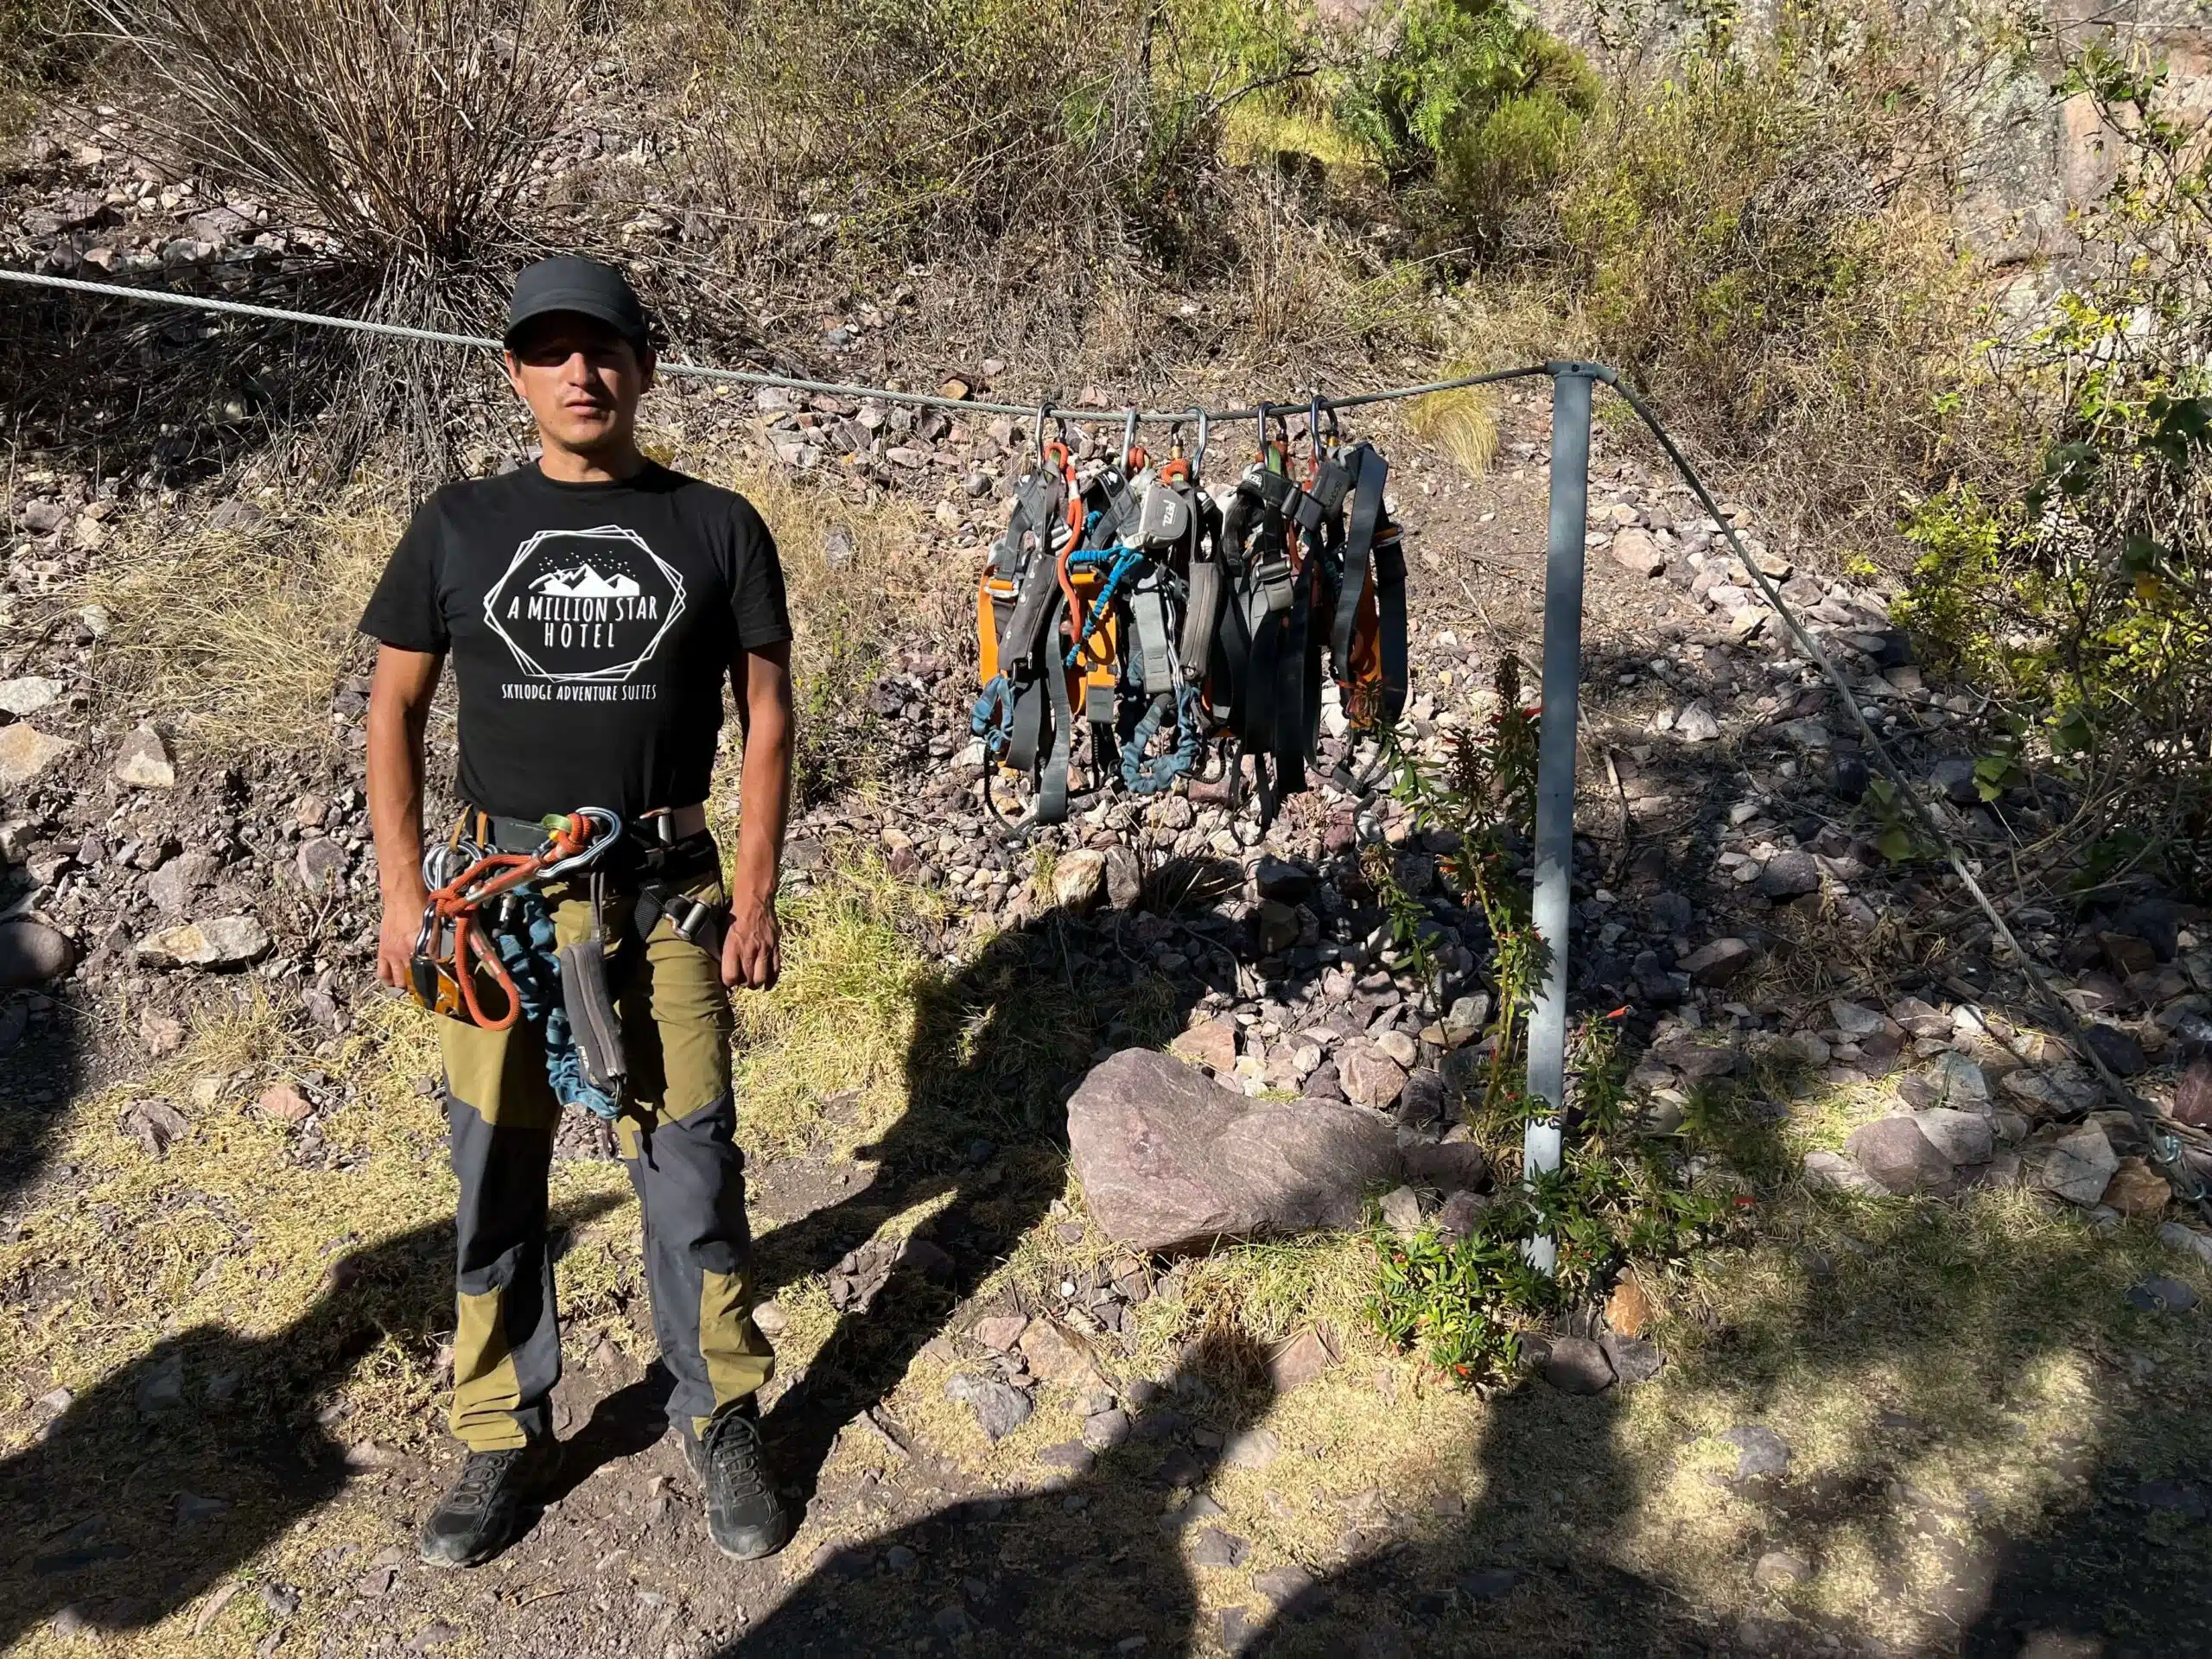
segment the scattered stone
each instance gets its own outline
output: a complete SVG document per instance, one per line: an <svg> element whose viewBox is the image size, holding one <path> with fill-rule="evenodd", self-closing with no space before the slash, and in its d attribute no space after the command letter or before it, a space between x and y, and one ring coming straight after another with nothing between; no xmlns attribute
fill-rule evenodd
<svg viewBox="0 0 2212 1659"><path fill-rule="evenodd" d="M124 1128L141 1146L149 1158L161 1158L174 1142L186 1133L189 1125L182 1114L166 1100L151 1098L133 1103L124 1112Z"/></svg>
<svg viewBox="0 0 2212 1659"><path fill-rule="evenodd" d="M1490 1011L1490 999L1487 993L1475 993L1457 997L1446 1010L1440 1022L1442 1046L1456 1048L1473 1040L1487 1025Z"/></svg>
<svg viewBox="0 0 2212 1659"><path fill-rule="evenodd" d="M1410 1186L1402 1185L1383 1195L1379 1205L1382 1221L1402 1236L1408 1236L1419 1230L1421 1217L1419 1197Z"/></svg>
<svg viewBox="0 0 2212 1659"><path fill-rule="evenodd" d="M0 728L0 785L20 786L34 781L54 761L74 750L78 745L69 740L51 736L21 721Z"/></svg>
<svg viewBox="0 0 2212 1659"><path fill-rule="evenodd" d="M1194 1069L1154 1051L1121 1050L1093 1069L1068 1103L1068 1124L1072 1160L1094 1219L1116 1241L1137 1249L1167 1251L1207 1244L1220 1239L1274 1236L1357 1225L1363 1192L1395 1177L1399 1164L1395 1129L1388 1121L1334 1103L1309 1099L1293 1103L1248 1102L1226 1093Z"/></svg>
<svg viewBox="0 0 2212 1659"><path fill-rule="evenodd" d="M1912 1119L1924 1136L1954 1166L1987 1162L1994 1152L1994 1134L1991 1118L1980 1114L1939 1107L1915 1113Z"/></svg>
<svg viewBox="0 0 2212 1659"><path fill-rule="evenodd" d="M1303 864L1269 855L1262 856L1254 869L1254 880L1259 897L1292 906L1300 904L1312 894L1316 880L1315 873Z"/></svg>
<svg viewBox="0 0 2212 1659"><path fill-rule="evenodd" d="M2116 976L2123 981L2137 974L2156 972L2159 955L2149 942L2128 933L2108 931L2097 935L2097 943L2104 958Z"/></svg>
<svg viewBox="0 0 2212 1659"><path fill-rule="evenodd" d="M151 1058L164 1058L181 1051L186 1042L187 1030L182 1020L149 1003L142 1009L139 1022L140 1039Z"/></svg>
<svg viewBox="0 0 2212 1659"><path fill-rule="evenodd" d="M1541 1370L1546 1382L1563 1393L1585 1395L1600 1394L1613 1386L1617 1377L1600 1344L1582 1338L1553 1338Z"/></svg>
<svg viewBox="0 0 2212 1659"><path fill-rule="evenodd" d="M2096 1022L2086 1025L2082 1031L2082 1039L2103 1065L2119 1077L2126 1077L2139 1075L2148 1064L2140 1042L2131 1033L2109 1024Z"/></svg>
<svg viewBox="0 0 2212 1659"><path fill-rule="evenodd" d="M146 1369L135 1386L134 1397L135 1408L143 1415L150 1415L181 1406L184 1397L183 1354L172 1347Z"/></svg>
<svg viewBox="0 0 2212 1659"><path fill-rule="evenodd" d="M1197 1567L1232 1569L1243 1566L1250 1551L1248 1541L1211 1525L1199 1531L1192 1547L1191 1560Z"/></svg>
<svg viewBox="0 0 2212 1659"><path fill-rule="evenodd" d="M1860 1126L1847 1138L1846 1152L1864 1173L1889 1193L1900 1194L1947 1190L1952 1180L1951 1161L1929 1140L1913 1117L1897 1116Z"/></svg>
<svg viewBox="0 0 2212 1659"><path fill-rule="evenodd" d="M263 1116L274 1121L296 1125L304 1122L314 1114L315 1108L290 1082L278 1082L264 1090L256 1102L256 1109Z"/></svg>
<svg viewBox="0 0 2212 1659"><path fill-rule="evenodd" d="M1611 1291L1606 1304L1606 1323L1611 1331L1622 1338L1641 1338L1652 1324L1654 1311L1648 1296L1633 1272L1624 1272Z"/></svg>
<svg viewBox="0 0 2212 1659"><path fill-rule="evenodd" d="M199 893L214 885L221 871L219 861L208 852L190 850L162 863L146 880L147 896L166 914L182 917L189 913Z"/></svg>
<svg viewBox="0 0 2212 1659"><path fill-rule="evenodd" d="M1190 1062L1209 1067L1217 1074L1226 1075L1235 1071L1238 1027L1233 1018L1222 1014L1194 1023L1170 1044L1170 1052Z"/></svg>
<svg viewBox="0 0 2212 1659"><path fill-rule="evenodd" d="M1118 844L1104 851L1104 877L1107 899L1114 909L1125 912L1135 909L1142 899L1142 870L1135 854L1128 848Z"/></svg>
<svg viewBox="0 0 2212 1659"><path fill-rule="evenodd" d="M1930 1091L1930 1106L1980 1107L1989 1100L1989 1087L1986 1075L1980 1065L1958 1052L1947 1052L1937 1057L1924 1075Z"/></svg>
<svg viewBox="0 0 2212 1659"><path fill-rule="evenodd" d="M986 1438L995 1443L1027 1421L1033 1410L1030 1397L1001 1380L963 1373L948 1378L944 1387L946 1398L969 1406Z"/></svg>
<svg viewBox="0 0 2212 1659"><path fill-rule="evenodd" d="M2164 1275L2143 1279L2126 1292L2126 1301L2139 1309L2149 1313L2186 1312L2196 1306L2199 1299L2194 1288L2181 1281Z"/></svg>
<svg viewBox="0 0 2212 1659"><path fill-rule="evenodd" d="M2191 1257L2208 1268L2212 1268L2212 1234L2203 1233L2177 1221L2168 1221L2160 1225L2158 1237L2167 1246Z"/></svg>
<svg viewBox="0 0 2212 1659"><path fill-rule="evenodd" d="M1408 1078L1405 1067L1379 1048L1363 1044L1351 1045L1338 1058L1338 1071L1346 1096L1356 1103L1380 1110L1388 1109L1400 1096Z"/></svg>
<svg viewBox="0 0 2212 1659"><path fill-rule="evenodd" d="M132 731L124 742L111 766L111 776L129 787L147 790L168 790L175 785L175 770L165 741L154 727L143 725Z"/></svg>
<svg viewBox="0 0 2212 1659"><path fill-rule="evenodd" d="M1316 1581L1309 1573L1294 1563L1270 1569L1255 1576L1253 1582L1255 1591L1278 1609L1288 1608L1301 1603L1315 1588Z"/></svg>
<svg viewBox="0 0 2212 1659"><path fill-rule="evenodd" d="M1692 702L1678 714L1674 728L1675 734L1685 743L1700 743L1716 741L1720 735L1720 728L1709 701L1700 698Z"/></svg>
<svg viewBox="0 0 2212 1659"><path fill-rule="evenodd" d="M0 989L28 988L67 975L77 961L76 945L66 934L33 919L0 923Z"/></svg>
<svg viewBox="0 0 2212 1659"><path fill-rule="evenodd" d="M1741 938L1728 938L1713 941L1692 952L1679 963L1680 969L1688 973L1696 984L1712 987L1725 986L1738 978L1754 961L1758 953L1754 946Z"/></svg>
<svg viewBox="0 0 2212 1659"><path fill-rule="evenodd" d="M1866 1195L1886 1195L1887 1190L1853 1159L1831 1152L1815 1149L1804 1154L1802 1166L1807 1184L1814 1188Z"/></svg>
<svg viewBox="0 0 2212 1659"><path fill-rule="evenodd" d="M1050 1319L1040 1318L1031 1320L1019 1340L1018 1348L1032 1370L1042 1381L1074 1389L1094 1383L1099 1379L1088 1350Z"/></svg>
<svg viewBox="0 0 2212 1659"><path fill-rule="evenodd" d="M1599 1344L1617 1379L1624 1384L1637 1384L1652 1380L1663 1370L1664 1357L1656 1345L1646 1339L1610 1333Z"/></svg>
<svg viewBox="0 0 2212 1659"><path fill-rule="evenodd" d="M1318 1331L1310 1329L1300 1332L1276 1350L1268 1359L1270 1381L1276 1394L1286 1394L1319 1376L1337 1363L1338 1355L1332 1343Z"/></svg>
<svg viewBox="0 0 2212 1659"><path fill-rule="evenodd" d="M258 958L270 949L271 941L265 929L253 917L239 915L218 918L162 931L139 942L134 951L141 965L154 967L195 966L225 968L243 965Z"/></svg>
<svg viewBox="0 0 2212 1659"><path fill-rule="evenodd" d="M1755 1582L1770 1591L1779 1592L1805 1582L1812 1576L1812 1566L1802 1558L1784 1551L1765 1552L1758 1561L1752 1573Z"/></svg>
<svg viewBox="0 0 2212 1659"><path fill-rule="evenodd" d="M1664 572L1669 558L1650 531L1637 526L1627 526L1616 531L1610 550L1614 563L1632 574L1645 577L1656 576Z"/></svg>
<svg viewBox="0 0 2212 1659"><path fill-rule="evenodd" d="M2046 1149L2037 1178L2039 1185L2057 1196L2084 1208L2098 1205L2120 1161L2102 1128L2093 1123L2086 1123L2060 1138Z"/></svg>
<svg viewBox="0 0 2212 1659"><path fill-rule="evenodd" d="M777 1301L771 1300L760 1304L752 1310L752 1319L756 1328L763 1334L772 1338L783 1333L788 1329L789 1317Z"/></svg>
<svg viewBox="0 0 2212 1659"><path fill-rule="evenodd" d="M1104 893L1105 860L1103 853L1093 849L1081 849L1061 855L1053 868L1051 880L1055 903L1071 914L1082 916L1096 908Z"/></svg>
<svg viewBox="0 0 2212 1659"><path fill-rule="evenodd" d="M1104 1452L1121 1446L1128 1440L1132 1432L1132 1422L1126 1412L1117 1408L1094 1414L1085 1418L1081 1432L1084 1444L1096 1452Z"/></svg>
<svg viewBox="0 0 2212 1659"><path fill-rule="evenodd" d="M1417 1145L1408 1149L1403 1157L1408 1179L1447 1194L1476 1193L1483 1191L1490 1174L1486 1156L1475 1141L1447 1140L1438 1143Z"/></svg>
<svg viewBox="0 0 2212 1659"><path fill-rule="evenodd" d="M33 676L15 678L0 683L0 709L19 720L25 719L45 709L59 697L65 688L60 681Z"/></svg>
<svg viewBox="0 0 2212 1659"><path fill-rule="evenodd" d="M1027 1317L1019 1313L989 1316L978 1321L973 1331L977 1342L993 1351L1004 1352L1014 1351L1029 1324Z"/></svg>
<svg viewBox="0 0 2212 1659"><path fill-rule="evenodd" d="M1891 1024L1886 1016L1877 1011L1842 999L1835 999L1829 1003L1829 1012L1838 1031L1847 1039L1858 1040L1889 1031Z"/></svg>
<svg viewBox="0 0 2212 1659"><path fill-rule="evenodd" d="M2198 1128L2212 1128L2212 1058L2201 1058L2190 1064L2176 1086L2172 1116L2181 1122Z"/></svg>
<svg viewBox="0 0 2212 1659"><path fill-rule="evenodd" d="M1762 1424L1736 1426L1722 1433L1718 1438L1738 1449L1735 1478L1779 1478L1786 1475L1792 1453L1786 1441L1776 1431Z"/></svg>
<svg viewBox="0 0 2212 1659"><path fill-rule="evenodd" d="M1255 1470L1264 1468L1274 1462L1281 1453L1281 1439L1270 1429L1255 1427L1232 1435L1224 1443L1222 1454L1224 1464L1234 1468Z"/></svg>
<svg viewBox="0 0 2212 1659"><path fill-rule="evenodd" d="M321 895L343 880L349 860L343 845L328 836L316 836L302 842L294 862L302 884L311 894Z"/></svg>
<svg viewBox="0 0 2212 1659"><path fill-rule="evenodd" d="M1510 1593L1517 1583L1520 1575L1517 1570L1507 1567L1493 1567L1476 1570L1459 1580L1458 1586L1459 1592L1471 1604L1481 1605L1499 1599Z"/></svg>
<svg viewBox="0 0 2212 1659"><path fill-rule="evenodd" d="M1037 1452L1035 1461L1044 1466L1066 1469L1077 1475L1088 1473L1095 1465L1096 1458L1094 1452L1082 1441L1067 1441L1046 1447Z"/></svg>
<svg viewBox="0 0 2212 1659"><path fill-rule="evenodd" d="M1782 901L1821 892L1823 880L1818 864L1812 853L1792 849L1777 855L1765 863L1757 883L1758 891L1770 900Z"/></svg>
<svg viewBox="0 0 2212 1659"><path fill-rule="evenodd" d="M2102 1195L2101 1201L2127 1217L2154 1217L2162 1212L2171 1198L2171 1187L2167 1179L2139 1156L2122 1157Z"/></svg>

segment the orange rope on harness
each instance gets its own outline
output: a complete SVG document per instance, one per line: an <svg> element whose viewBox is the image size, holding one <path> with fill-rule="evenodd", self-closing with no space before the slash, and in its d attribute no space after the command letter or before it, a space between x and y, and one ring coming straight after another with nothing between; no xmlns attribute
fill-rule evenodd
<svg viewBox="0 0 2212 1659"><path fill-rule="evenodd" d="M549 836L546 845L534 855L489 853L429 895L424 934L432 937L440 923L451 933L453 979L473 1023L488 1030L503 1031L513 1026L520 1012L519 993L497 950L476 924L482 905L536 879L544 869L582 854L593 840L598 826L582 814L570 813ZM504 994L506 1007L499 1019L486 1017L480 1002L469 958L472 953Z"/></svg>

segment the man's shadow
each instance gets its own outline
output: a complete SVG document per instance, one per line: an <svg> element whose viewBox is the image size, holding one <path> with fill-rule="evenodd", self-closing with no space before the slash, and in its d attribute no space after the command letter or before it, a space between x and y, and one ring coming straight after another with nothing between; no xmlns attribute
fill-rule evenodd
<svg viewBox="0 0 2212 1659"><path fill-rule="evenodd" d="M969 1498L829 1557L765 1620L721 1650L721 1659L900 1651L1025 1654L1182 1651L1199 1615L1191 1558L1227 1560L1250 1547L1227 1532L1205 1491L1224 1462L1224 1446L1264 1414L1270 1398L1265 1354L1232 1330L1216 1329L1190 1345L1167 1383L1131 1412L1135 1433L1090 1465L1021 1496Z"/></svg>
<svg viewBox="0 0 2212 1659"><path fill-rule="evenodd" d="M873 1182L854 1196L777 1228L759 1239L755 1257L763 1292L824 1270L868 1244L887 1217L949 1197L917 1236L928 1246L896 1268L875 1297L848 1305L831 1335L769 1410L766 1434L781 1479L808 1497L839 1430L892 1389L948 1316L1046 1215L1066 1185L1065 1102L1102 1046L1160 1044L1177 1033L1207 985L1194 971L1170 977L1154 971L1126 937L1135 919L1110 911L1090 921L1058 909L996 935L973 961L923 989L906 1064L907 1111L861 1155L878 1165Z"/></svg>
<svg viewBox="0 0 2212 1659"><path fill-rule="evenodd" d="M163 1340L71 1402L34 1445L0 1465L0 1647L66 1605L94 1630L143 1629L183 1607L302 1519L337 1496L351 1475L343 1446L315 1408L346 1383L364 1358L386 1338L418 1346L450 1325L452 1301L451 1223L442 1221L404 1233L334 1262L321 1295L302 1318L266 1338L203 1325ZM555 1225L573 1228L613 1205L604 1198L569 1207Z"/></svg>

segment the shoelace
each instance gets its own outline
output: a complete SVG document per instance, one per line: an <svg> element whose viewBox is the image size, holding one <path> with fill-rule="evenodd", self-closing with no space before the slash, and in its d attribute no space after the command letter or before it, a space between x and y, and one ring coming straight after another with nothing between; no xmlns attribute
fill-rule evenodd
<svg viewBox="0 0 2212 1659"><path fill-rule="evenodd" d="M488 1509L520 1453L512 1451L471 1453L447 1502L447 1508L480 1512Z"/></svg>
<svg viewBox="0 0 2212 1659"><path fill-rule="evenodd" d="M765 1497L768 1491L763 1474L758 1430L749 1419L734 1415L714 1426L707 1450L713 1469L726 1478L735 1497Z"/></svg>

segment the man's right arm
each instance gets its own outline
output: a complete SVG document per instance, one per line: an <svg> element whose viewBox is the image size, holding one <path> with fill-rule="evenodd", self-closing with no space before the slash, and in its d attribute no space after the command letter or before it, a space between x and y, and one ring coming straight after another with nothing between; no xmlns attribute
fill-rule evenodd
<svg viewBox="0 0 2212 1659"><path fill-rule="evenodd" d="M382 901L377 976L386 986L404 988L427 893L421 877L425 729L443 658L439 653L414 652L385 645L380 647L372 685L366 725L366 784Z"/></svg>

